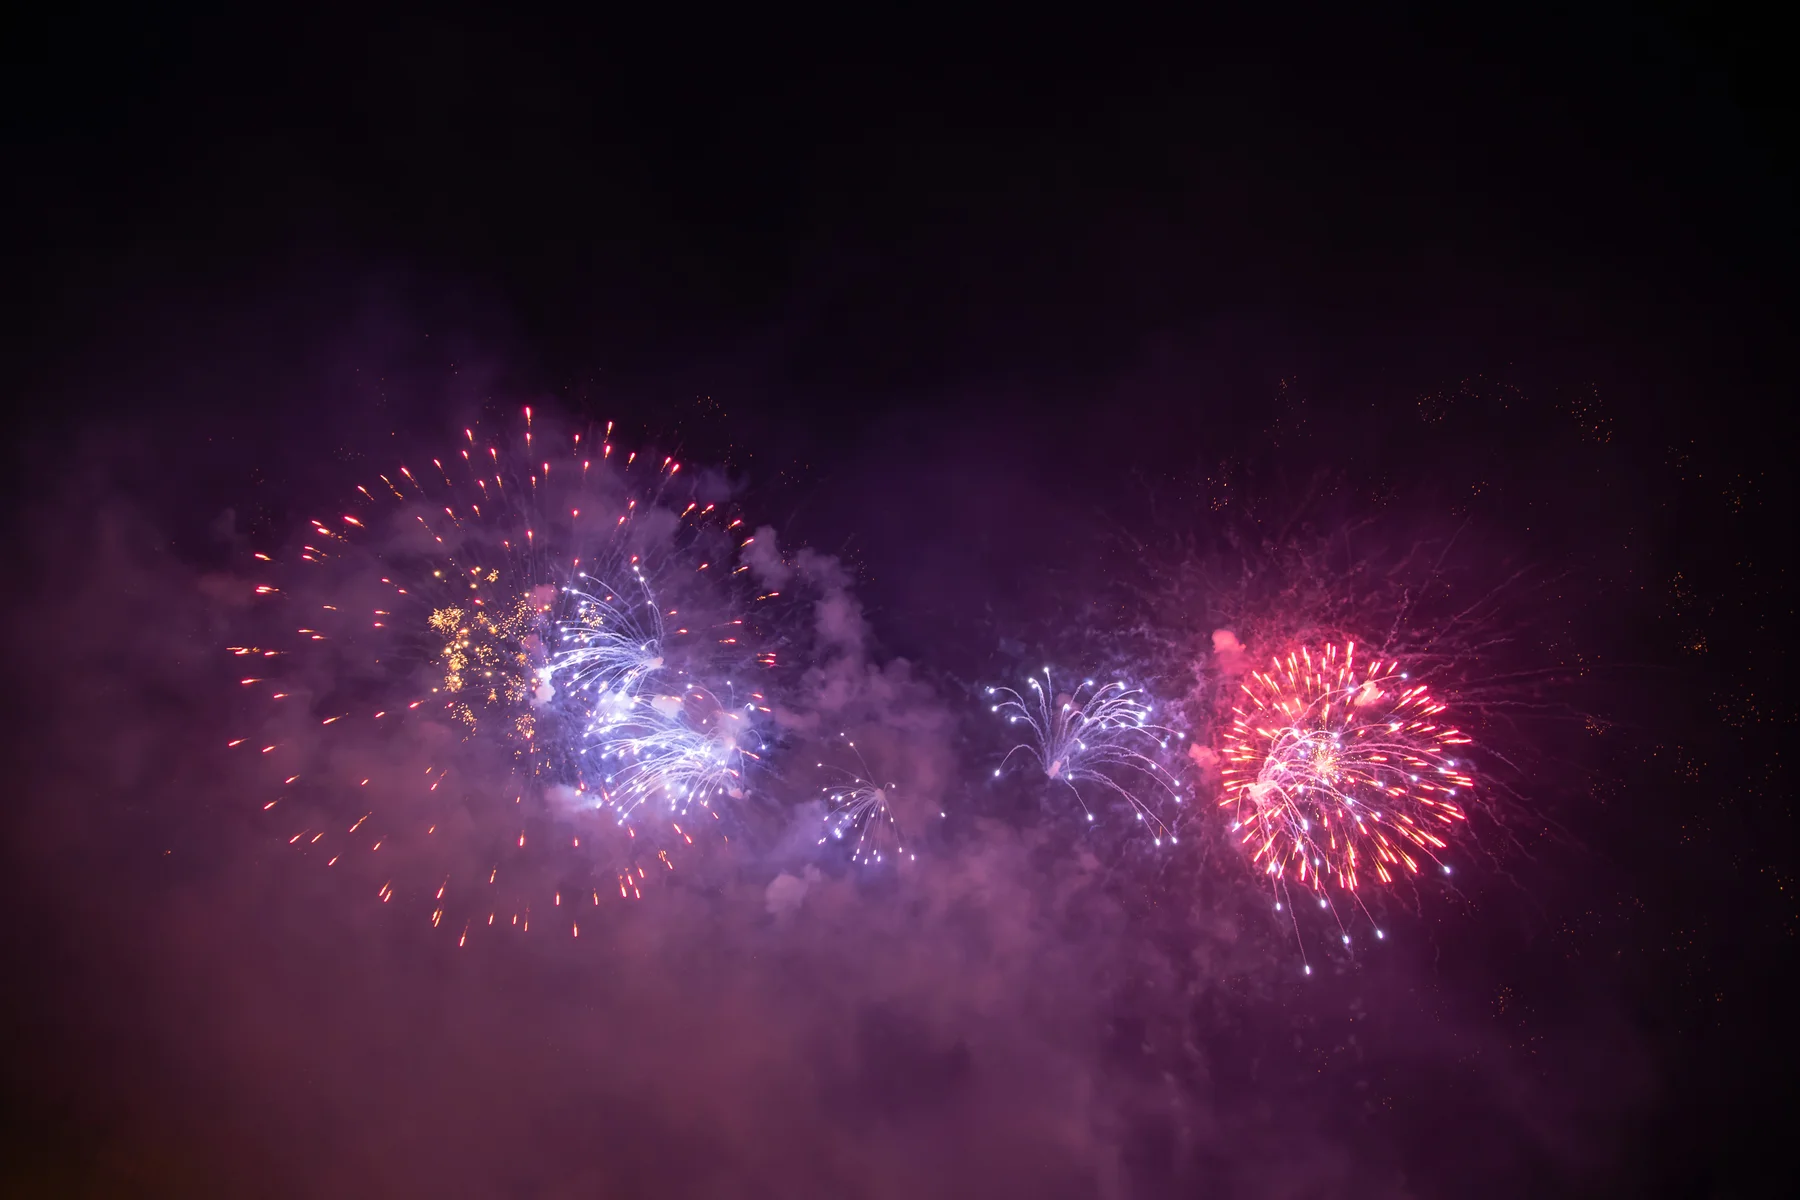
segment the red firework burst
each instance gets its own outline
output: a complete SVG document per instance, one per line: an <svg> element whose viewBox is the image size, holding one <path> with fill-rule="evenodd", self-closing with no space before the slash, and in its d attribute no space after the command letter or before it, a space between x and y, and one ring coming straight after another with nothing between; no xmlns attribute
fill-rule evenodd
<svg viewBox="0 0 1800 1200"><path fill-rule="evenodd" d="M1402 875L1417 875L1426 860L1449 872L1439 855L1448 846L1442 835L1466 821L1466 794L1474 785L1460 750L1472 740L1445 719L1446 705L1432 697L1424 683L1412 683L1393 658L1356 663L1354 642L1302 648L1245 677L1222 745L1222 806L1236 808L1233 828L1279 895L1286 895L1290 879L1315 893L1323 908L1333 887L1355 899L1358 887L1371 879L1389 885Z"/></svg>

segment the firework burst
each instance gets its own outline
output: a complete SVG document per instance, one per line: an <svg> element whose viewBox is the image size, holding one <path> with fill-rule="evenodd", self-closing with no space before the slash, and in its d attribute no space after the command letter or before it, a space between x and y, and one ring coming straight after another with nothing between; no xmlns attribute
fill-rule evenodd
<svg viewBox="0 0 1800 1200"><path fill-rule="evenodd" d="M434 859L428 846L454 825L459 843L435 857L482 857L478 886L453 871L432 886L432 925L504 922L528 930L535 886L559 910L579 895L640 897L649 869L673 869L670 851L693 845L699 827L721 822L720 801L743 798L746 767L761 746L756 723L770 708L752 679L775 655L754 650L759 603L733 559L752 539L669 458L652 459L614 447L611 426L557 437L535 428L527 408L523 428L489 441L470 428L454 452L378 473L355 489L353 501L282 554L256 553L259 634L232 652L257 665L240 682L263 702L262 734L230 743L261 754L282 781L263 808L302 824L290 841L334 867L350 856L394 862L396 873ZM372 765L347 779L343 758ZM391 878L377 892L385 903L397 893ZM333 743L308 735L332 726Z"/></svg>
<svg viewBox="0 0 1800 1200"><path fill-rule="evenodd" d="M597 713L626 711L638 703L645 686L664 670L668 631L661 607L638 561L629 563L630 578L627 588L614 587L583 571L574 583L563 586L563 614L555 624L557 651L537 672L539 702L553 700L560 680L563 691L584 694L585 706Z"/></svg>
<svg viewBox="0 0 1800 1200"><path fill-rule="evenodd" d="M1090 784L1125 800L1137 820L1148 827L1156 845L1178 843L1174 828L1126 782L1147 779L1156 791L1178 805L1184 801L1177 780L1153 754L1167 748L1170 739L1182 740L1185 735L1152 722L1153 707L1145 692L1118 681L1097 686L1091 678L1069 692L1057 693L1048 667L1027 679L1028 694L1002 687L987 687L991 711L1004 717L1011 727L1023 726L1026 739L1010 748L993 774L1000 776L1016 754L1037 762L1047 779L1066 786L1077 798L1089 823L1097 818L1081 787Z"/></svg>
<svg viewBox="0 0 1800 1200"><path fill-rule="evenodd" d="M861 772L826 766L822 761L818 766L843 778L821 789L828 808L819 845L834 841L849 841L852 861L863 864L878 864L903 858L916 859L916 854L905 849L903 836L892 810L891 798L896 786L892 783L881 785L874 782L874 774L854 742L845 733L839 736L856 760Z"/></svg>
<svg viewBox="0 0 1800 1200"><path fill-rule="evenodd" d="M1440 855L1467 818L1465 806L1473 784L1463 748L1470 743L1423 683L1413 682L1396 661L1375 656L1357 663L1355 642L1298 649L1245 676L1221 743L1221 805L1234 811L1233 830L1290 913L1298 889L1335 914L1345 901L1367 914L1361 891L1369 885L1388 885L1432 867L1448 875L1451 869Z"/></svg>
<svg viewBox="0 0 1800 1200"><path fill-rule="evenodd" d="M614 811L621 826L643 810L666 812L686 841L692 839L678 827L680 821L702 813L716 817L715 802L743 799L746 764L759 760L760 737L754 724L758 713L768 711L759 692L740 707L722 700L701 685L689 685L681 695L657 694L622 706L614 702L594 715L583 740L582 753L598 765L602 786L596 805Z"/></svg>

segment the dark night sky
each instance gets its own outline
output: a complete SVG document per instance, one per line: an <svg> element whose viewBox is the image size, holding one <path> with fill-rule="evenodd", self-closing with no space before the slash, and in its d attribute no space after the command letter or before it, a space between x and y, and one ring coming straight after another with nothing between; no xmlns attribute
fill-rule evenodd
<svg viewBox="0 0 1800 1200"><path fill-rule="evenodd" d="M5 376L12 394L14 779L4 842L8 1108L0 1191L26 1195L1192 1196L1765 1195L1795 1117L1786 972L1800 922L1785 747L1792 498L1786 439L1794 269L1791 99L1777 35L1747 11L1431 21L1291 15L1266 27L891 14L745 21L394 17L355 9L274 16L37 16L5 34ZM1066 652L1046 630L1093 627L1109 538L1190 534L1248 490L1276 506L1326 477L1342 492L1319 520L1374 515L1392 530L1465 524L1475 557L1537 564L1543 638L1613 732L1576 750L1582 784L1541 797L1563 834L1498 867L1471 908L1424 905L1391 961L1295 990L1193 908L1088 884L997 808L953 846L918 897L833 891L790 925L768 919L759 885L678 896L589 956L500 949L461 959L293 867L206 758L221 720L200 589L222 568L214 514L295 506L336 456L380 452L381 437L440 438L468 402L545 401L625 420L737 473L748 509L853 567L872 642L948 803L968 802L959 691L1017 644Z"/></svg>

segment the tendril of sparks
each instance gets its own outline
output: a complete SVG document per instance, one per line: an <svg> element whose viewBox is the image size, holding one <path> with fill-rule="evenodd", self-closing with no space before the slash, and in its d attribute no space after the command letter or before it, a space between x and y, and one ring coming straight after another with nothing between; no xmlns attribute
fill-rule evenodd
<svg viewBox="0 0 1800 1200"><path fill-rule="evenodd" d="M987 687L991 711L1004 717L1010 726L1022 726L1026 739L1011 747L994 773L998 778L1016 754L1037 761L1047 779L1067 786L1081 804L1088 822L1097 819L1080 786L1091 783L1127 801L1137 820L1147 826L1157 847L1179 843L1174 828L1119 777L1149 779L1153 787L1179 805L1184 800L1177 780L1152 754L1166 748L1170 739L1184 740L1186 735L1152 722L1153 707L1146 693L1119 680L1098 686L1090 678L1069 692L1057 693L1048 666L1038 675L1028 677L1028 695L1005 687Z"/></svg>
<svg viewBox="0 0 1800 1200"><path fill-rule="evenodd" d="M844 733L839 737L856 759L860 772L819 763L819 767L843 777L839 782L821 788L828 807L818 845L850 839L852 861L864 865L880 864L903 857L910 861L916 860L916 853L906 850L902 833L892 811L891 798L895 784L878 785L874 781L874 773L854 742Z"/></svg>

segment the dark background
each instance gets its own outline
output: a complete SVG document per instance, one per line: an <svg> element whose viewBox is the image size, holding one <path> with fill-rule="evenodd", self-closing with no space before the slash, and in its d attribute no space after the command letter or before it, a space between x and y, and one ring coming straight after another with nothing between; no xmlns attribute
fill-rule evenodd
<svg viewBox="0 0 1800 1200"><path fill-rule="evenodd" d="M988 668L994 642L1060 619L1041 583L1093 555L1094 529L1166 532L1235 487L1277 496L1327 472L1364 506L1417 506L1570 573L1561 653L1610 673L1588 700L1627 731L1593 755L1592 805L1559 809L1572 848L1540 861L1520 930L1462 938L1465 959L1414 964L1462 1004L1464 1028L1577 1062L1542 1087L1595 1095L1539 1162L1459 1104L1453 1074L1415 1078L1406 1112L1336 1184L1271 1179L1121 1132L1124 1194L1601 1194L1731 1196L1771 1193L1794 1114L1786 972L1799 922L1784 749L1791 523L1788 324L1794 276L1791 98L1779 39L1748 10L1593 10L1569 17L1288 14L1258 30L1206 15L1170 24L907 14L636 22L325 13L11 19L6 37L4 374L12 397L19 636L17 790L7 844L8 1109L7 1187L28 1194L309 1193L371 1175L331 1116L352 1092L430 1090L432 1051L403 1039L371 1079L321 1017L319 1065L266 1076L187 1026L158 938L205 942L122 834L46 859L38 810L103 804L68 765L62 731L132 721L97 693L57 685L44 614L94 583L69 565L83 528L67 497L99 444L95 485L133 498L136 536L204 567L210 515L325 459L470 400L555 397L729 463L790 541L811 542L854 563L877 640L955 681ZM592 1172L587 1122L565 1113L541 1177L448 1185L516 1194L789 1194L778 1151L703 1186ZM241 1008L335 955L330 929L253 911L206 961L214 1003ZM389 1195L426 1191L432 1147L401 1100L368 1116L400 1128L382 1178ZM488 1079L465 1045L472 1129L492 1077L525 1091L582 1052L531 1043ZM1252 1111L1282 1090L1213 1047L1216 1104ZM942 1165L997 1194L1050 1194L1013 1175L1001 1135L991 1162ZM935 1067L875 1071L875 1095L931 1096ZM401 992L442 964L388 962L362 944L353 977L391 969ZM142 797L112 828L162 831L182 822ZM442 1027L498 1043L487 1017L438 1014ZM300 1092L299 1108L257 1108L262 1087ZM583 1101L597 1123L632 1129L600 1099ZM178 886L205 895L214 859Z"/></svg>

